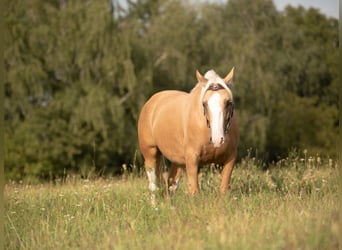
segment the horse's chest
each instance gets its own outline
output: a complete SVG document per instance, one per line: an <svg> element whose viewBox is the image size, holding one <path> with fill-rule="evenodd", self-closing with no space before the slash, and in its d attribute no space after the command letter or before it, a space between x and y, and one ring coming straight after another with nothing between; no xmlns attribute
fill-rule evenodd
<svg viewBox="0 0 342 250"><path fill-rule="evenodd" d="M213 163L222 164L224 160L226 153L226 147L222 146L223 147L215 148L212 144L208 144L208 145L203 146L200 155L200 162L204 164L211 163Z"/></svg>

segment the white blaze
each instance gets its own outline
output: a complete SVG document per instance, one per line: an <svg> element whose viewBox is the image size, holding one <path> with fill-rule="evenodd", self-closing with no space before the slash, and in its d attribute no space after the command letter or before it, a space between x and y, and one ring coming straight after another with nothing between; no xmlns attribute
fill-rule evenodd
<svg viewBox="0 0 342 250"><path fill-rule="evenodd" d="M217 93L215 93L209 98L208 103L208 107L210 111L211 115L211 122L210 126L211 130L211 137L214 147L220 147L224 141L223 117L223 113L222 108L220 104L220 95Z"/></svg>

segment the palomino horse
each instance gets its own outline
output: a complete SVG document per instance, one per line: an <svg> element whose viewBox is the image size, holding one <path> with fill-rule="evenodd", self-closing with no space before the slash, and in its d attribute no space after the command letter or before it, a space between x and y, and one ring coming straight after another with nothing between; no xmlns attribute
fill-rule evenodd
<svg viewBox="0 0 342 250"><path fill-rule="evenodd" d="M198 178L198 169L201 164L215 163L223 166L220 193L223 193L229 189L229 184L232 172L237 156L237 148L239 140L239 135L237 121L234 113L233 96L228 86L232 82L234 67L227 76L223 79L212 70L208 71L203 77L197 70L196 75L198 83L189 93L171 90L158 92L151 97L142 108L139 118L138 127L139 146L145 161L145 167L149 182L149 187L154 197L154 192L161 181L161 173L165 156L171 163L168 181L168 189L172 194L176 191L182 169L185 165L189 185L188 189L190 194L194 194L199 191Z"/></svg>

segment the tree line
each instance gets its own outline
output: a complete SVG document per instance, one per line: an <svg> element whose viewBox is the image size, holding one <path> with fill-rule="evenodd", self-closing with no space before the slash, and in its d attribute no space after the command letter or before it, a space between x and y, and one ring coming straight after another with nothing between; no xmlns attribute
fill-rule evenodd
<svg viewBox="0 0 342 250"><path fill-rule="evenodd" d="M338 20L324 15L318 9L287 6L283 12L278 11L271 0L230 0L224 4L174 0L148 0L128 1L124 9L118 1L69 0L5 0L5 97L4 104L5 118L5 175L10 179L34 178L39 179L55 178L66 173L77 173L84 175L90 172L120 174L123 165L137 164L142 167L141 158L138 150L136 126L140 108L153 93L166 89L190 91L196 83L195 70L205 73L208 69L215 69L222 77L235 65L234 84L232 88L241 134L239 150L241 158L250 149L254 149L260 157L269 162L287 156L290 149L307 150L313 154L334 156L339 123L338 112Z"/></svg>

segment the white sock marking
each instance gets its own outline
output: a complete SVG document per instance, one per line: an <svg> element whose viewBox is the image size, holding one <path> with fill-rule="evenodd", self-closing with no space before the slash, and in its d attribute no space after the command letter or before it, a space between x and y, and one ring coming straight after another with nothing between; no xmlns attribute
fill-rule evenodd
<svg viewBox="0 0 342 250"><path fill-rule="evenodd" d="M175 181L169 188L170 194L173 195L174 195L177 189L178 189L179 183L179 178L176 180Z"/></svg>
<svg viewBox="0 0 342 250"><path fill-rule="evenodd" d="M146 170L148 178L149 182L149 187L150 191L154 192L156 189L157 191L156 178L155 168L151 168L151 169Z"/></svg>

